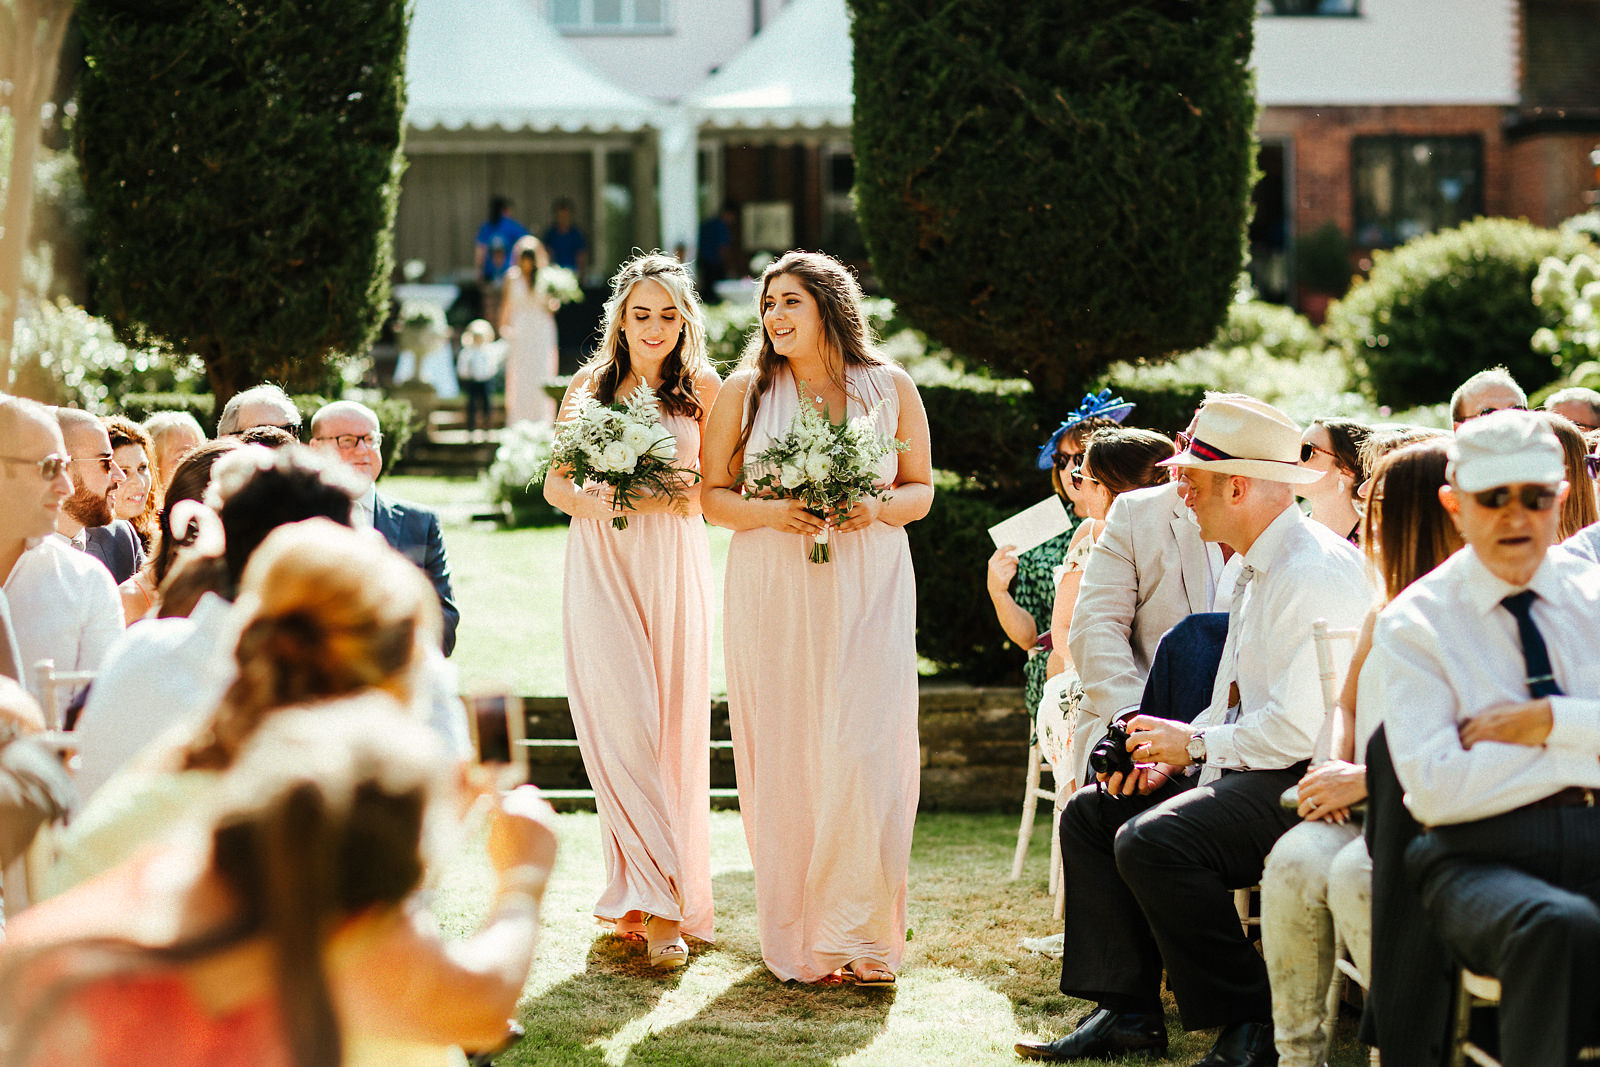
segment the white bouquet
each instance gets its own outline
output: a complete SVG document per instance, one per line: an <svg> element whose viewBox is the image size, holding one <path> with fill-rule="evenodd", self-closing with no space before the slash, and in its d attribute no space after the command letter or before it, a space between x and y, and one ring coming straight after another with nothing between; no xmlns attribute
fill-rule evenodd
<svg viewBox="0 0 1600 1067"><path fill-rule="evenodd" d="M662 425L659 405L653 390L642 384L625 403L602 405L587 387L579 389L573 419L559 426L551 450L550 465L567 470L575 483L601 483L612 487L614 510L630 510L639 493L647 488L672 499L676 510L685 513L684 490L700 478L696 470L672 466L677 457L675 436ZM627 528L628 517L618 514L611 523L618 530Z"/></svg>
<svg viewBox="0 0 1600 1067"><path fill-rule="evenodd" d="M829 521L815 538L808 558L814 563L830 563L829 526L837 518L849 512L862 497L890 497L876 482L878 465L885 456L908 449L908 444L878 431L877 420L882 401L869 412L838 425L806 403L799 411L787 431L745 465L743 476L745 487L761 495L802 500L811 512Z"/></svg>
<svg viewBox="0 0 1600 1067"><path fill-rule="evenodd" d="M535 284L537 291L560 304L568 304L583 301L584 295L580 282L575 273L570 269L558 266L539 268L536 275Z"/></svg>

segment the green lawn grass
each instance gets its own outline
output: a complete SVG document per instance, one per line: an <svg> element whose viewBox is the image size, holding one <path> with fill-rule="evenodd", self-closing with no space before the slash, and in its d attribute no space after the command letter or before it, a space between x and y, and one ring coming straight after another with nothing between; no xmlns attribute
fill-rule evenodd
<svg viewBox="0 0 1600 1067"><path fill-rule="evenodd" d="M465 689L505 684L521 695L554 696L566 694L561 621L562 575L567 526L506 530L491 522L472 522L472 516L493 510L483 483L473 479L394 476L383 479L382 492L438 509L440 513L456 598L462 616L453 661ZM722 580L730 531L710 526L713 581L718 615L722 601ZM726 692L720 624L714 628L711 655L711 685L714 695Z"/></svg>
<svg viewBox="0 0 1600 1067"><path fill-rule="evenodd" d="M666 978L649 972L641 947L617 944L595 924L590 910L603 885L598 818L592 814L560 815L561 853L545 906L539 955L519 1011L530 1037L496 1062L505 1065L687 1064L744 1067L767 1064L1015 1065L1012 1043L1020 1037L1056 1037L1090 1006L1058 993L1059 962L1022 951L1017 941L1058 931L1047 892L1048 820L1040 818L1023 879L1008 882L1015 816L935 813L918 818L910 874L908 946L895 988L864 990L846 985L811 987L777 982L761 963L756 932L752 872L737 812L712 812L712 864L717 910L717 944L693 943L689 967ZM468 849L444 874L436 904L445 928L459 934L472 930L488 903L492 881L478 849ZM1182 1034L1169 998L1168 1017L1172 1062L1193 1062L1206 1052L1213 1034ZM1365 1050L1352 1041L1353 1019L1342 1019L1334 1067L1355 1067L1366 1062Z"/></svg>

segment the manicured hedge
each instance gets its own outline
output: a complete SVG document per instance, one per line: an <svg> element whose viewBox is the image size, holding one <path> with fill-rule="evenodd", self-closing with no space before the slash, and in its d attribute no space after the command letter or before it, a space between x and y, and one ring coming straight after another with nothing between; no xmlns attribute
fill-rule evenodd
<svg viewBox="0 0 1600 1067"><path fill-rule="evenodd" d="M1008 0L853 0L856 211L883 291L916 326L958 353L981 360L1002 374L1026 376L1043 397L1075 403L1083 385L1116 359L1152 358L1206 344L1221 323L1241 267L1254 169L1255 104L1248 67L1253 37L1254 0L1069 0L1021 4Z"/></svg>

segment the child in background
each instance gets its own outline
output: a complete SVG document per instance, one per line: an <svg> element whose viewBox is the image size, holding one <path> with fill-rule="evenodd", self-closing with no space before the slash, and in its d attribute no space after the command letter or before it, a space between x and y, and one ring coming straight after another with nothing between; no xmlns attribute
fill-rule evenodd
<svg viewBox="0 0 1600 1067"><path fill-rule="evenodd" d="M463 331L456 369L459 382L466 398L467 427L469 434L475 434L478 428L477 418L480 412L486 435L490 425L490 385L498 372L503 355L504 343L496 340L494 328L487 320L477 319L468 324Z"/></svg>

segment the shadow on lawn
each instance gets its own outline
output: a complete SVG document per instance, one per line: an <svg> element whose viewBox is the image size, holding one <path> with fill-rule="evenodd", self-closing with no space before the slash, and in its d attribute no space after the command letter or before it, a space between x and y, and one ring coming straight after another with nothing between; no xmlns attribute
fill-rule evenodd
<svg viewBox="0 0 1600 1067"><path fill-rule="evenodd" d="M610 1038L635 1019L651 1014L663 996L675 986L678 975L662 976L649 969L643 944L621 941L606 934L595 938L588 954L584 970L523 1003L518 1016L528 1035L510 1054L496 1061L503 1063L603 1064L606 1050L592 1045ZM697 956L704 946L692 941L692 956Z"/></svg>

